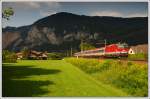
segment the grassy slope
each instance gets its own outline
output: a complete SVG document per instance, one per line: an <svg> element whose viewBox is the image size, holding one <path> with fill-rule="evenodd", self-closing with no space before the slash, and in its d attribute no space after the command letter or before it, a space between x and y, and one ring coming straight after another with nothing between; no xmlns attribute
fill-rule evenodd
<svg viewBox="0 0 150 99"><path fill-rule="evenodd" d="M17 62L19 63L13 64L4 64L3 67L3 96L127 96L127 94L123 92L122 91L107 85L102 84L102 83L96 81L88 75L86 74L76 67L62 60L58 60L40 61L33 61L26 60L22 61Z"/></svg>
<svg viewBox="0 0 150 99"><path fill-rule="evenodd" d="M147 62L132 61L118 60L109 59L101 60L94 59L78 58L65 58L66 61L70 63L79 68L94 78L98 81L114 86L119 89L123 90L124 91L132 96L137 96L146 97L148 94L148 79L147 70L148 66Z"/></svg>

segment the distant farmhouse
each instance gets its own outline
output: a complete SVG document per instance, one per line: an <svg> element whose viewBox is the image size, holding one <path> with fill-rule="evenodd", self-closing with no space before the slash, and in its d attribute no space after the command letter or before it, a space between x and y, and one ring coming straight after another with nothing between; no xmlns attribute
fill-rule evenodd
<svg viewBox="0 0 150 99"><path fill-rule="evenodd" d="M17 59L23 59L23 53L22 52L18 52L17 54L16 52Z"/></svg>
<svg viewBox="0 0 150 99"><path fill-rule="evenodd" d="M47 51L43 52L40 52L31 50L31 52L30 50L27 56L28 56L28 59L36 59L43 60L47 60L48 56L47 55ZM24 57L23 58L23 53L22 52L18 52L17 54L16 52L17 58L18 59L23 59Z"/></svg>
<svg viewBox="0 0 150 99"><path fill-rule="evenodd" d="M131 47L128 52L128 54L135 54L135 52Z"/></svg>

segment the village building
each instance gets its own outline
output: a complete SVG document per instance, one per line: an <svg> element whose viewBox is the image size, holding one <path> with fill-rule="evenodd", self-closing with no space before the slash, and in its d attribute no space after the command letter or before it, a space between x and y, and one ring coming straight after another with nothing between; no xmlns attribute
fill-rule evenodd
<svg viewBox="0 0 150 99"><path fill-rule="evenodd" d="M28 59L36 59L43 60L47 60L48 56L47 55L47 51L43 52L40 52L32 50L30 51L29 52L27 56L28 56ZM17 58L18 59L23 59L23 53L22 52L18 52L17 54L16 52Z"/></svg>
<svg viewBox="0 0 150 99"><path fill-rule="evenodd" d="M131 48L130 48L128 52L128 54L135 54L134 50Z"/></svg>
<svg viewBox="0 0 150 99"><path fill-rule="evenodd" d="M17 54L16 52L17 59L22 59L23 57L23 53L19 52Z"/></svg>
<svg viewBox="0 0 150 99"><path fill-rule="evenodd" d="M46 50L45 52L32 51L30 51L28 57L30 59L39 59L46 60L48 58Z"/></svg>

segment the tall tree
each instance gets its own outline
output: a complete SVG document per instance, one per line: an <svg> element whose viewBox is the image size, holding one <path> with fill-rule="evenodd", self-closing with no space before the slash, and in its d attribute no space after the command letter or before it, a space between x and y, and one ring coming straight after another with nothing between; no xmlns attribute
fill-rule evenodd
<svg viewBox="0 0 150 99"><path fill-rule="evenodd" d="M80 46L81 51L93 49L96 47L88 43L83 42L85 43L81 43Z"/></svg>
<svg viewBox="0 0 150 99"><path fill-rule="evenodd" d="M28 54L29 56L30 50L27 48L23 48L21 52L23 53L23 59L28 59Z"/></svg>
<svg viewBox="0 0 150 99"><path fill-rule="evenodd" d="M14 15L14 11L13 8L9 7L7 8L5 8L2 12L2 18L9 20L10 18L10 16Z"/></svg>

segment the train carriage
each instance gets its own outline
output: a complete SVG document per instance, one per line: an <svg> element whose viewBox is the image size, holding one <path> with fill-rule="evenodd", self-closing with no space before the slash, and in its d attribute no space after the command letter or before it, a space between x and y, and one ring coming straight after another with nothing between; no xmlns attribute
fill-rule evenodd
<svg viewBox="0 0 150 99"><path fill-rule="evenodd" d="M129 48L127 44L124 43L122 44L119 43L117 44L106 45L105 47L97 48L95 49L82 51L74 54L74 56L85 57L97 57L95 56L100 57L127 57L128 55Z"/></svg>

